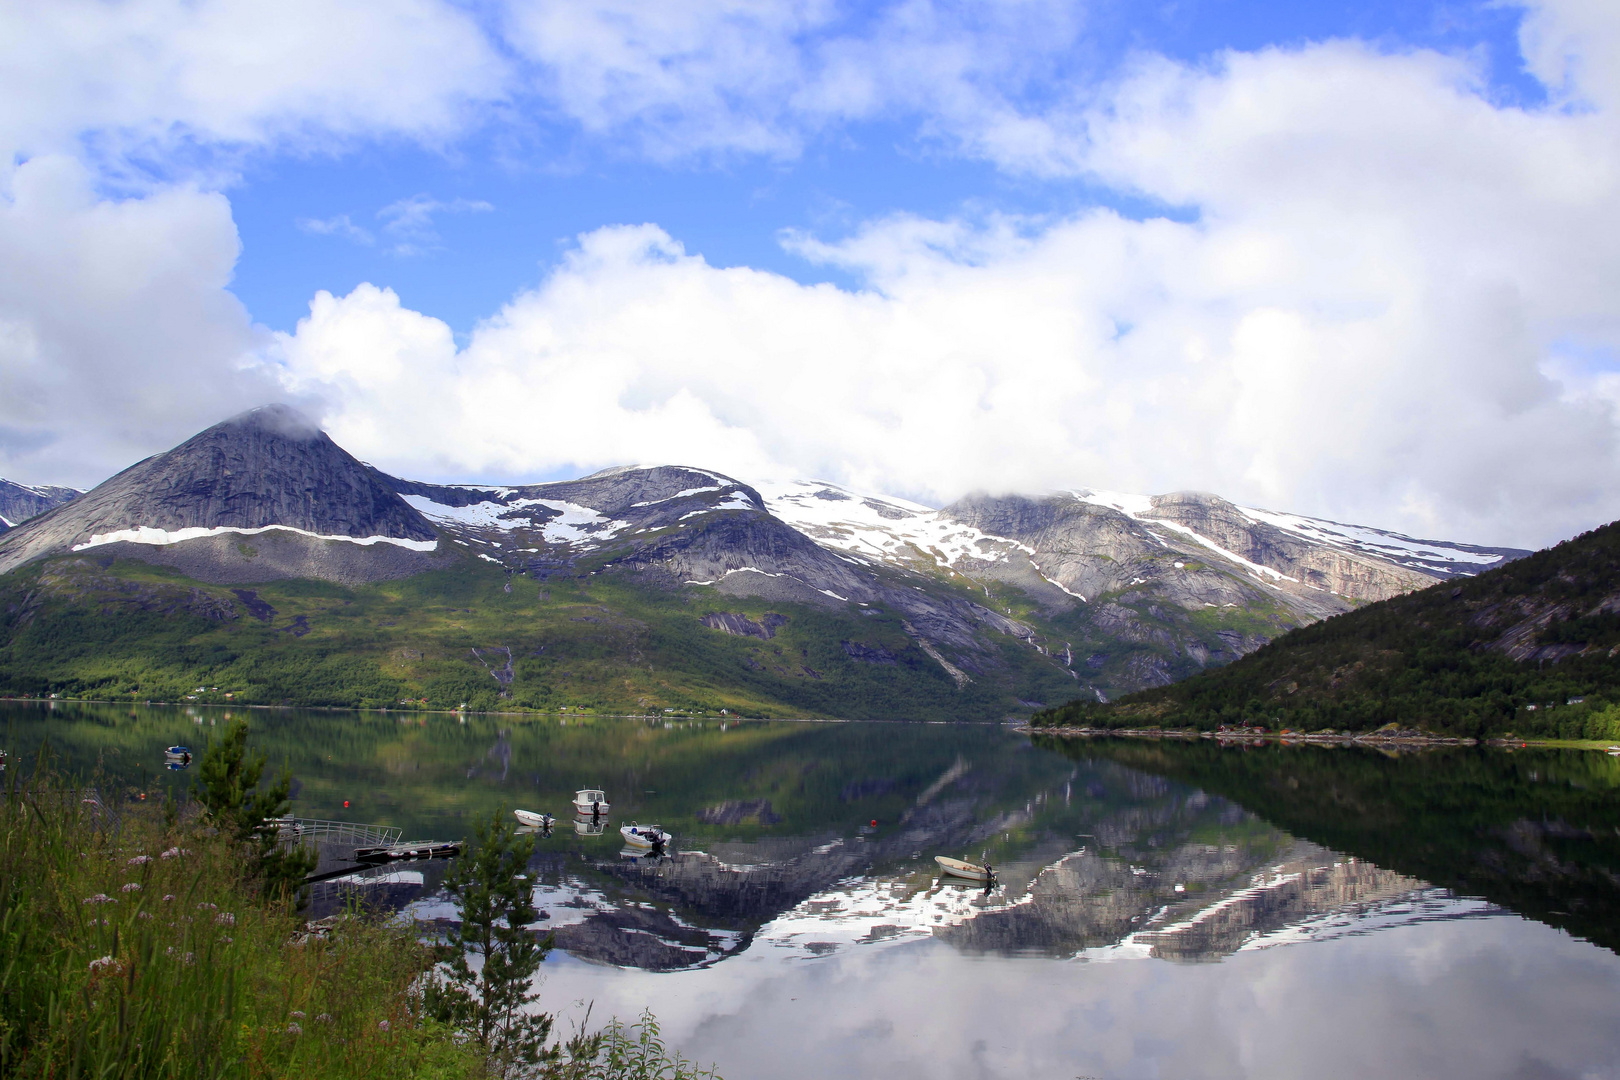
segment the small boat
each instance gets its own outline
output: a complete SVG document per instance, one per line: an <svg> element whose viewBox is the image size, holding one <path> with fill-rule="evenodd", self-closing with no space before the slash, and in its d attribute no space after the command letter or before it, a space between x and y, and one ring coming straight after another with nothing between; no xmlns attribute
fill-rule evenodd
<svg viewBox="0 0 1620 1080"><path fill-rule="evenodd" d="M994 878L994 870L987 864L982 865L943 856L936 856L935 861L946 874L966 880L978 882L987 882Z"/></svg>
<svg viewBox="0 0 1620 1080"><path fill-rule="evenodd" d="M461 853L464 844L459 841L445 842L427 842L399 845L356 848L353 856L356 861L367 862L384 862L452 857Z"/></svg>
<svg viewBox="0 0 1620 1080"><path fill-rule="evenodd" d="M633 848L650 849L665 845L670 838L670 834L655 825L641 826L633 822L620 828L621 835L627 845Z"/></svg>
<svg viewBox="0 0 1620 1080"><path fill-rule="evenodd" d="M550 828L554 823L554 818L548 813L531 811L520 809L514 809L514 816L522 825L540 828Z"/></svg>
<svg viewBox="0 0 1620 1080"><path fill-rule="evenodd" d="M165 753L166 761L184 764L189 764L192 759L192 753L187 746L176 745L166 748Z"/></svg>
<svg viewBox="0 0 1620 1080"><path fill-rule="evenodd" d="M577 815L586 816L599 816L606 815L611 807L604 791L600 789L580 789L574 794L573 805Z"/></svg>
<svg viewBox="0 0 1620 1080"><path fill-rule="evenodd" d="M1607 748L1606 753L1611 756L1620 756L1620 746L1611 746Z"/></svg>

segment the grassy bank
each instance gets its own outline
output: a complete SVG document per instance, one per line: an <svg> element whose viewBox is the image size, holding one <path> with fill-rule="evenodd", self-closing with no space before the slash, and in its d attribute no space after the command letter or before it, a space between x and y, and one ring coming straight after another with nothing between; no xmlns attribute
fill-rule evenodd
<svg viewBox="0 0 1620 1080"><path fill-rule="evenodd" d="M228 837L175 821L137 791L93 793L41 772L23 782L14 772L0 808L0 1074L10 1077L458 1077L479 1075L479 1060L415 1011L412 988L430 957L409 929L359 917L345 919L329 937L309 936L289 902L266 900L244 873L240 850Z"/></svg>

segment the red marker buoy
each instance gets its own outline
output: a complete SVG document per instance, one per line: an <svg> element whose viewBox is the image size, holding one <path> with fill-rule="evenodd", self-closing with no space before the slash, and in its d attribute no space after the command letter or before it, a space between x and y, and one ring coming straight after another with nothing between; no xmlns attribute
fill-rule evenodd
<svg viewBox="0 0 1620 1080"><path fill-rule="evenodd" d="M877 823L876 819L872 819L870 823L871 826L874 827L878 824Z"/></svg>
<svg viewBox="0 0 1620 1080"><path fill-rule="evenodd" d="M343 800L343 806L345 809L349 808L350 804L349 800Z"/></svg>

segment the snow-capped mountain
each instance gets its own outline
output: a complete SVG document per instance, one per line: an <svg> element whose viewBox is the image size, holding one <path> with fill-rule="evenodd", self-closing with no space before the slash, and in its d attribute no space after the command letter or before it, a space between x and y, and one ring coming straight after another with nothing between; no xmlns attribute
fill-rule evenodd
<svg viewBox="0 0 1620 1080"><path fill-rule="evenodd" d="M931 563L944 570L968 571L1007 561L1020 552L1038 576L1082 601L1087 598L1073 589L1087 575L1061 570L1064 543L1074 535L1048 536L1048 518L1099 519L1091 524L1131 522L1134 536L1189 558L1211 559L1269 586L1288 581L1358 600L1377 600L1459 574L1474 574L1526 553L1519 550L1413 539L1398 533L1232 504L1212 495L1190 493L1150 496L1081 489L1039 496L973 497L940 510L889 496L862 494L824 481L783 481L756 484L772 514L826 546L873 559L902 564ZM1107 543L1093 539L1091 553L1116 557ZM1023 519L1034 506L1046 510L1038 524ZM1049 569L1041 565L1043 554L1052 559ZM979 527L993 517L996 529Z"/></svg>
<svg viewBox="0 0 1620 1080"><path fill-rule="evenodd" d="M467 558L538 579L609 574L664 593L709 589L704 631L770 638L770 628L744 612L723 610L727 597L823 609L871 628L839 639L843 654L858 664L887 664L911 647L960 687L1018 664L1033 663L1072 691L1104 696L1166 682L1250 652L1283 631L1350 608L1498 564L1523 552L1420 540L1389 532L1237 505L1207 494L1127 495L1082 489L1039 495L972 495L940 509L818 481L793 480L752 485L710 470L676 465L619 466L577 480L533 485L446 485L397 479L357 461L294 411L275 405L224 422L0 537L0 574L43 558L76 552L164 563L199 581L223 584L311 577L354 585L441 569ZM890 618L897 633L884 641L870 615Z"/></svg>

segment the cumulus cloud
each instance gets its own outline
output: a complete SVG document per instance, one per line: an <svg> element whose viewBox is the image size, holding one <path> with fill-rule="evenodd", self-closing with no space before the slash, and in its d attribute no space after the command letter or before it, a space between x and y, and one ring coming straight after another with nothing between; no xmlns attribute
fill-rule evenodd
<svg viewBox="0 0 1620 1080"><path fill-rule="evenodd" d="M376 288L317 300L310 318L280 340L289 387L329 395L335 432L368 454L418 471L506 475L674 457L752 475L789 470L943 501L972 487L1114 486L1143 492L1199 487L1254 503L1477 541L1542 543L1620 514L1615 403L1620 314L1607 287L1620 270L1620 140L1612 113L1592 106L1529 109L1493 104L1468 60L1420 50L1391 54L1357 43L1230 54L1204 66L1145 59L1079 119L1085 168L1115 186L1191 209L1193 221L1132 220L1098 209L1060 219L882 220L837 243L789 235L793 251L851 272L865 287L806 286L754 269L712 267L653 225L594 231L538 290L518 296L457 349L449 332ZM387 353L392 376L349 378L350 355ZM412 431L437 431L426 453Z"/></svg>
<svg viewBox="0 0 1620 1080"><path fill-rule="evenodd" d="M94 195L91 175L72 159L47 155L16 168L0 193L0 411L0 475L86 485L245 407L285 395L278 385L246 366L261 344L246 312L226 288L240 247L228 204L221 195L176 187L142 199L110 200Z"/></svg>

